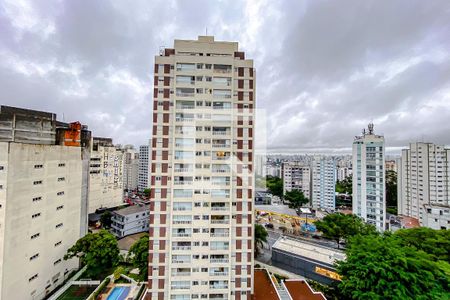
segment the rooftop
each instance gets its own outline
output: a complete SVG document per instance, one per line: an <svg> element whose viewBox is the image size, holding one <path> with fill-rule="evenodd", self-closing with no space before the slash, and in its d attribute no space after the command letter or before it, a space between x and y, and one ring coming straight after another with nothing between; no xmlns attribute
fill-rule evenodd
<svg viewBox="0 0 450 300"><path fill-rule="evenodd" d="M312 290L312 289L306 281L302 280L295 279L289 280L289 279L284 281L284 285L286 289L291 297L292 300L326 300L325 296L320 292L316 292Z"/></svg>
<svg viewBox="0 0 450 300"><path fill-rule="evenodd" d="M132 205L134 206L129 206L125 208L112 212L114 213L122 216L126 216L128 215L146 211L150 210L149 209L149 205Z"/></svg>
<svg viewBox="0 0 450 300"><path fill-rule="evenodd" d="M308 242L301 240L294 239L287 237L280 237L271 248L277 249L297 255L306 258L310 259L330 265L332 265L337 261L344 260L346 256L342 251L340 251L320 245Z"/></svg>

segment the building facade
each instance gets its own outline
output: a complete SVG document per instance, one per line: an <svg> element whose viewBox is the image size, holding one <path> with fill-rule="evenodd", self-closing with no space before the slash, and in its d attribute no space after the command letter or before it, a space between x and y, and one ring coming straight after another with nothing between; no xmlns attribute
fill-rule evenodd
<svg viewBox="0 0 450 300"><path fill-rule="evenodd" d="M284 162L282 165L283 192L284 195L288 191L297 190L301 190L307 199L311 199L311 170L310 166L305 163L301 162L293 161L288 162Z"/></svg>
<svg viewBox="0 0 450 300"><path fill-rule="evenodd" d="M255 74L252 60L245 59L245 53L238 50L238 42L216 42L212 36L201 36L196 40L175 40L174 49L165 49L155 58L153 130L151 156L150 232L149 274L147 299L251 299L253 285L253 175L253 111L255 100Z"/></svg>
<svg viewBox="0 0 450 300"><path fill-rule="evenodd" d="M398 214L414 218L418 220L420 225L436 229L450 229L450 197L449 199L450 187L449 179L450 173L450 149L431 143L416 142L409 145L409 149L402 150L402 155L399 161L397 178L398 198Z"/></svg>
<svg viewBox="0 0 450 300"><path fill-rule="evenodd" d="M385 181L385 156L384 137L379 135L374 135L373 124L369 124L368 130L363 130L362 136L356 136L353 143L353 195L352 204L353 214L357 215L362 218L368 223L373 225L380 231L384 231L386 220Z"/></svg>
<svg viewBox="0 0 450 300"><path fill-rule="evenodd" d="M312 164L312 207L325 210L335 210L335 199L336 167L335 162L332 158L321 156L323 157L315 157Z"/></svg>
<svg viewBox="0 0 450 300"><path fill-rule="evenodd" d="M348 177L352 175L352 167L342 166L340 166L336 168L336 180L338 181L342 181Z"/></svg>
<svg viewBox="0 0 450 300"><path fill-rule="evenodd" d="M122 149L123 155L123 176L124 174L123 181L123 189L127 191L133 191L138 189L139 167L139 152L132 147L134 146L128 145Z"/></svg>
<svg viewBox="0 0 450 300"><path fill-rule="evenodd" d="M89 202L88 213L95 213L96 209L116 207L123 204L123 155L122 151L114 146L112 139L106 138L94 137L92 142L90 159Z"/></svg>
<svg viewBox="0 0 450 300"><path fill-rule="evenodd" d="M139 160L138 181L138 187L139 191L142 191L148 188L149 188L149 176L150 172L149 155L149 150L150 146L148 145L141 145L139 148Z"/></svg>
<svg viewBox="0 0 450 300"><path fill-rule="evenodd" d="M79 123L66 124L57 121L55 114L44 112L1 106L0 111L0 299L42 299L66 280L70 271L78 268L78 259L63 260L68 248L87 232L87 202L90 131Z"/></svg>
<svg viewBox="0 0 450 300"><path fill-rule="evenodd" d="M149 232L149 205L134 205L119 210L113 211L111 219L112 222L111 227L111 232L118 238L122 238L128 235L143 232Z"/></svg>

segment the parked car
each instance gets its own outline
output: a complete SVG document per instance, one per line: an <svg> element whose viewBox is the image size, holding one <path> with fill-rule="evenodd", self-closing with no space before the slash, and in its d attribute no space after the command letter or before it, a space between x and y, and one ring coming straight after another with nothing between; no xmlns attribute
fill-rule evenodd
<svg viewBox="0 0 450 300"><path fill-rule="evenodd" d="M271 223L266 223L265 226L267 228L273 229L274 227L275 226Z"/></svg>

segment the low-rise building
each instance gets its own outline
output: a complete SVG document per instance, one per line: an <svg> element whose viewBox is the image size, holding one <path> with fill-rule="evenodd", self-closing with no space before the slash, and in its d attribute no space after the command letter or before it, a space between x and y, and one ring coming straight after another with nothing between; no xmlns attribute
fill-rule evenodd
<svg viewBox="0 0 450 300"><path fill-rule="evenodd" d="M121 238L132 234L149 231L149 205L134 205L112 212L112 217L111 219L112 223L111 227L111 231L116 237Z"/></svg>
<svg viewBox="0 0 450 300"><path fill-rule="evenodd" d="M255 191L255 205L270 205L272 202L273 195L270 192L262 190L258 191L259 190Z"/></svg>
<svg viewBox="0 0 450 300"><path fill-rule="evenodd" d="M286 237L280 237L272 247L272 264L276 267L302 276L309 279L314 280L323 284L330 284L336 281L340 281L340 277L337 273L334 265L336 261L340 261L346 258L345 253L339 250L308 241Z"/></svg>

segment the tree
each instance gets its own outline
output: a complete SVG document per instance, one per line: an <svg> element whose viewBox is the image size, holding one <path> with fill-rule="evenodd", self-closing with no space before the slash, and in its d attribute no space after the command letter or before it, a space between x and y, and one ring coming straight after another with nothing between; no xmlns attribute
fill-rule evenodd
<svg viewBox="0 0 450 300"><path fill-rule="evenodd" d="M255 224L255 256L258 256L259 254L259 247L263 247L264 243L267 242L268 233L266 229L262 225L258 224Z"/></svg>
<svg viewBox="0 0 450 300"><path fill-rule="evenodd" d="M144 195L147 197L151 196L150 195L150 190L151 189L147 188L143 190Z"/></svg>
<svg viewBox="0 0 450 300"><path fill-rule="evenodd" d="M97 274L103 270L117 265L119 258L119 250L116 238L112 234L105 230L101 230L96 233L89 233L85 236L79 239L72 247L68 249L64 258L65 261L74 257L79 257L83 264L87 265L88 271L91 275Z"/></svg>
<svg viewBox="0 0 450 300"><path fill-rule="evenodd" d="M107 211L103 213L100 218L100 221L104 229L105 228L110 228L112 223L112 219L111 221L112 215L110 211Z"/></svg>
<svg viewBox="0 0 450 300"><path fill-rule="evenodd" d="M341 213L334 213L326 216L321 220L317 221L314 223L317 229L322 233L324 237L336 241L338 248L342 239L348 240L350 237L361 234L364 235L377 234L375 227L371 225L366 224L362 219L357 216L352 214L348 215Z"/></svg>
<svg viewBox="0 0 450 300"><path fill-rule="evenodd" d="M345 178L345 179L336 182L336 186L335 188L337 193L344 194L352 195L352 175L350 175Z"/></svg>
<svg viewBox="0 0 450 300"><path fill-rule="evenodd" d="M128 256L131 261L132 265L140 270L139 276L140 274L141 279L145 279L147 277L148 269L148 263L149 241L149 235L144 235L137 241L130 248Z"/></svg>
<svg viewBox="0 0 450 300"><path fill-rule="evenodd" d="M389 213L397 214L397 174L395 171L391 170L387 170L386 173L386 203L387 209Z"/></svg>
<svg viewBox="0 0 450 300"><path fill-rule="evenodd" d="M435 260L441 260L450 263L450 230L434 230L429 228L423 227L418 228L404 229L396 231L393 235L394 237L399 239L400 243L404 246L412 247L418 250L422 250L431 256Z"/></svg>
<svg viewBox="0 0 450 300"><path fill-rule="evenodd" d="M372 299L376 300L387 299L448 299L449 273L449 264L443 261L437 262L428 254L412 247L406 247L402 245L400 240L393 235L388 234L384 235L359 235L352 237L346 250L346 260L337 263L337 271L342 276L342 280L338 286L340 293L347 299Z"/></svg>
<svg viewBox="0 0 450 300"><path fill-rule="evenodd" d="M283 195L283 183L282 179L278 177L268 176L266 178L266 182L267 188L271 193L273 195L277 196L281 198Z"/></svg>
<svg viewBox="0 0 450 300"><path fill-rule="evenodd" d="M289 201L289 207L292 208L297 209L309 202L309 199L305 197L302 191L300 190L293 190L285 193L284 198L284 200Z"/></svg>

